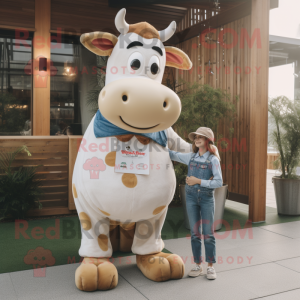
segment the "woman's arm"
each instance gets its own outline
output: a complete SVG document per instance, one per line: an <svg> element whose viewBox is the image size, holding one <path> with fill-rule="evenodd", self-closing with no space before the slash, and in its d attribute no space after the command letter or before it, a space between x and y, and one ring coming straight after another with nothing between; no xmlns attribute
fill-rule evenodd
<svg viewBox="0 0 300 300"><path fill-rule="evenodd" d="M201 186L209 188L217 188L222 186L223 184L222 173L221 169L220 162L217 157L213 157L212 162L212 167L213 179L211 180L205 180L201 179Z"/></svg>
<svg viewBox="0 0 300 300"><path fill-rule="evenodd" d="M182 153L173 151L169 149L168 149L171 160L186 164L187 166L189 162L193 153Z"/></svg>
<svg viewBox="0 0 300 300"><path fill-rule="evenodd" d="M188 153L193 151L192 148L192 144L187 142L180 137L172 128L173 127L169 127L166 131L167 131L168 141L168 148L179 152Z"/></svg>

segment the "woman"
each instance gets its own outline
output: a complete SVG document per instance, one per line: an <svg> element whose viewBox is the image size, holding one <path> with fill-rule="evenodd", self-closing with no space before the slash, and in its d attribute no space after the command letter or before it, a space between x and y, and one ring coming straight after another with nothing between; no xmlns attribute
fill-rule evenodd
<svg viewBox="0 0 300 300"><path fill-rule="evenodd" d="M191 132L188 136L192 143L193 153L180 153L169 150L171 160L183 163L188 165L188 172L186 180L186 205L191 231L191 242L194 259L196 265L189 273L189 277L196 277L203 274L201 250L201 243L200 224L202 224L203 230L206 261L208 263L207 274L207 279L216 279L216 272L212 264L216 262L216 250L213 223L214 223L214 214L215 208L214 189L222 186L223 182L220 164L220 158L217 149L213 144L214 139L214 135L211 129L206 127L199 127L196 132Z"/></svg>

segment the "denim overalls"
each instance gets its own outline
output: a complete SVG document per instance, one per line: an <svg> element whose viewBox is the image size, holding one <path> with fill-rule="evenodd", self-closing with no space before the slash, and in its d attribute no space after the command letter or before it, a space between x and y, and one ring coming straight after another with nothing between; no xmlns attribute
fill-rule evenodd
<svg viewBox="0 0 300 300"><path fill-rule="evenodd" d="M205 250L206 262L211 263L216 263L216 252L214 230L213 226L214 220L215 204L214 193L214 189L202 187L198 184L191 186L185 184L186 196L186 204L191 232L191 244L195 263L200 263L204 260L201 255L201 223L202 225L202 232L204 240ZM205 162L195 161L196 152L189 161L188 170L188 176L193 176L200 179L208 180L213 176L211 159L213 155L210 155Z"/></svg>

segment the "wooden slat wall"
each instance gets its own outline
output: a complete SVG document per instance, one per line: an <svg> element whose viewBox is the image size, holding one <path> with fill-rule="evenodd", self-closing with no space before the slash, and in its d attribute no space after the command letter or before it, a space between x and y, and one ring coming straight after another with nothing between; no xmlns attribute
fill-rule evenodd
<svg viewBox="0 0 300 300"><path fill-rule="evenodd" d="M280 153L268 153L267 156L267 169L273 169L273 170L275 169L273 164L276 159L278 158L279 154Z"/></svg>
<svg viewBox="0 0 300 300"><path fill-rule="evenodd" d="M35 0L1 0L0 11L0 28L6 28L10 29L21 28L26 28L34 31L35 25Z"/></svg>
<svg viewBox="0 0 300 300"><path fill-rule="evenodd" d="M0 137L0 151L10 152L23 145L27 146L32 155L33 156L29 156L25 153L20 153L16 158L12 166L18 168L21 166L34 166L41 165L37 171L37 178L42 181L42 188L44 192L40 200L43 205L42 210L36 209L30 211L29 215L33 216L38 215L65 214L72 213L68 208L68 205L69 153L69 140L68 136L57 136L52 137Z"/></svg>
<svg viewBox="0 0 300 300"><path fill-rule="evenodd" d="M217 12L213 10L206 9L192 8L188 8L186 13L183 19L179 22L177 24L176 32L178 32L183 31L183 30L199 23L203 21L208 19L208 18L217 14Z"/></svg>
<svg viewBox="0 0 300 300"><path fill-rule="evenodd" d="M114 20L117 13L121 8L109 7L107 0L51 0L51 31L55 33L59 27L64 32L73 32L73 34L78 34L91 31L104 31L119 35L119 34L115 27ZM173 20L179 22L184 16L187 10L186 8L180 8L161 5L157 6L151 5L146 5L135 7L126 7L127 10L126 15L126 23L131 24L147 21L159 30L165 29Z"/></svg>
<svg viewBox="0 0 300 300"><path fill-rule="evenodd" d="M249 196L249 130L250 84L250 74L246 74L250 63L250 50L245 42L245 49L241 49L239 43L233 48L226 49L219 43L211 43L218 46L214 49L209 49L200 44L199 37L195 37L176 46L188 54L193 63L193 69L188 71L176 71L177 75L177 79L181 78L192 83L196 81L202 84L208 84L214 87L225 89L231 94L230 102L235 104L237 111L237 116L234 124L220 122L219 132L229 139L229 128L234 127L234 133L230 140L231 146L234 139L240 144L244 138L246 141L246 152L243 148L239 151L230 147L229 151L221 152L221 160L223 171L223 181L229 185L229 192ZM251 28L251 21L250 16L248 16L223 26L223 28L230 28L236 31L240 38L241 28L246 29L250 36ZM213 64L211 65L214 75L208 74L208 64L209 59ZM232 34L224 35L227 44L231 44ZM218 39L221 28L218 28L213 37L214 41ZM239 96L239 100L237 103L234 96Z"/></svg>

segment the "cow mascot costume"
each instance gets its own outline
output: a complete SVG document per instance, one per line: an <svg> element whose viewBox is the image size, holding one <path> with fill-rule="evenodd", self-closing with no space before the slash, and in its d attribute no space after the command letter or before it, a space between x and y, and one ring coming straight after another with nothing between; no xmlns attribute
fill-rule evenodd
<svg viewBox="0 0 300 300"><path fill-rule="evenodd" d="M119 38L110 33L96 32L83 34L79 40L87 49L100 56L108 56L105 87L101 90L98 100L99 109L91 121L85 133L79 149L73 173L72 190L81 225L82 237L79 253L84 259L75 274L75 282L78 289L88 291L114 289L118 282L118 273L116 267L108 259L114 251L133 252L136 256L137 266L146 277L154 281L163 281L182 278L184 274L184 263L177 254L163 253L164 243L160 236L169 204L174 196L176 179L167 148L183 152L192 152L191 145L180 138L171 127L177 120L181 111L180 99L172 90L161 84L165 66L186 70L191 69L192 64L188 56L177 47L164 47L163 43L174 34L177 24L173 21L164 31L158 31L151 25L145 22L130 25L125 22L126 9L121 9L115 17L115 26L120 33Z"/></svg>

